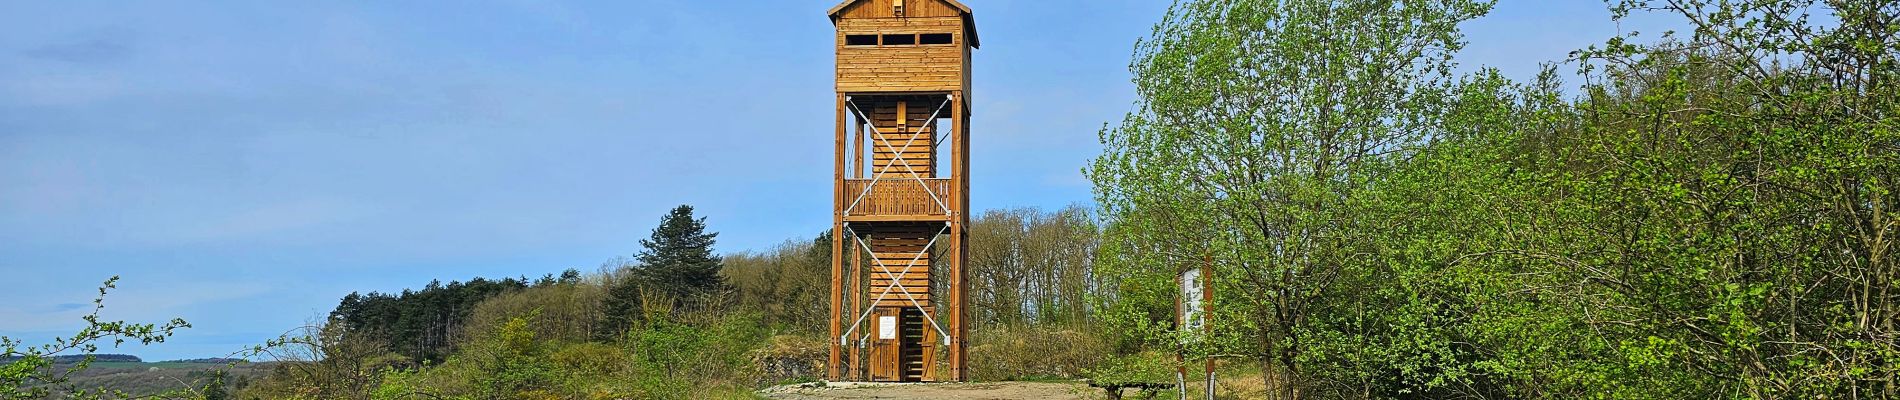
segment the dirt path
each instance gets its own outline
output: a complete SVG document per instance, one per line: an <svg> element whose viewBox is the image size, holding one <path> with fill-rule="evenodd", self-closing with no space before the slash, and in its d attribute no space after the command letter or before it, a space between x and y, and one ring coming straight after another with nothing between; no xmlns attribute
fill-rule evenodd
<svg viewBox="0 0 1900 400"><path fill-rule="evenodd" d="M922 383L900 384L836 383L827 385L820 383L781 386L762 390L759 394L771 399L796 400L863 399L922 399L926 400L979 399L1099 399L1104 397L1101 391L1078 382L985 382L981 383Z"/></svg>

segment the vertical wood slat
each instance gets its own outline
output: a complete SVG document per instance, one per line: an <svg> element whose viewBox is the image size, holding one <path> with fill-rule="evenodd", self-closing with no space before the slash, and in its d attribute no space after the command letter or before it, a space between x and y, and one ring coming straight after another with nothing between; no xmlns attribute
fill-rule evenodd
<svg viewBox="0 0 1900 400"><path fill-rule="evenodd" d="M923 179L921 183L915 178L888 177L876 181L874 186L871 179L848 179L844 181L844 206L850 206L852 201L857 201L856 206L849 211L848 217L880 216L944 216L943 206L955 207L957 202L950 191L955 187L952 179L945 178ZM866 186L873 188L869 194L863 194ZM938 198L943 200L943 204L939 205ZM932 198L932 192L938 197ZM857 199L862 193L863 199Z"/></svg>

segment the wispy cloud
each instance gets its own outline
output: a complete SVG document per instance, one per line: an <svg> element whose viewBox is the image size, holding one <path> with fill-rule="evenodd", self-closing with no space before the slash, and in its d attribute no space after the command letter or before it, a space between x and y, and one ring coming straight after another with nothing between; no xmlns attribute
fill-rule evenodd
<svg viewBox="0 0 1900 400"><path fill-rule="evenodd" d="M82 38L42 45L24 50L19 53L28 58L78 64L106 64L122 62L128 59L133 53L134 47L130 36L121 32L108 30L88 33Z"/></svg>

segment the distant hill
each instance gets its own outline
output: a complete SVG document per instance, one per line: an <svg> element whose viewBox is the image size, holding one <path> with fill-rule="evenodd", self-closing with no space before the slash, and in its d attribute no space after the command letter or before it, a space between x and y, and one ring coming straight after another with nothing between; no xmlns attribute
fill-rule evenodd
<svg viewBox="0 0 1900 400"><path fill-rule="evenodd" d="M124 391L135 396L149 396L186 388L201 388L208 383L216 371L225 371L227 388L234 390L248 385L251 380L266 374L275 363L254 363L236 359L220 358L210 358L145 362L137 356L118 354L96 354L94 363L89 368L71 376L72 384L79 388L110 388ZM58 369L61 364L69 365L83 360L85 356L57 356L52 358ZM56 391L50 399L64 399L69 394ZM0 365L17 360L21 357L0 358Z"/></svg>
<svg viewBox="0 0 1900 400"><path fill-rule="evenodd" d="M171 364L226 364L246 361L242 359L228 358L202 358L198 359L192 359L170 360L158 362L158 363Z"/></svg>

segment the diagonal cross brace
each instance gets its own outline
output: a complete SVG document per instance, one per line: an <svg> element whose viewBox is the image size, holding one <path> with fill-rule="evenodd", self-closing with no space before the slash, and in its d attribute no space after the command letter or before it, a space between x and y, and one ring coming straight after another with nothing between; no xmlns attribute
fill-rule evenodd
<svg viewBox="0 0 1900 400"><path fill-rule="evenodd" d="M848 345L848 339L876 307L876 304L888 297L892 289L898 287L901 280L897 272L893 272L880 258L872 257L872 261L880 268L891 282L877 298L871 301L871 306L867 307L839 339L841 345ZM950 336L930 315L916 298L908 293L902 294L924 317L939 334L943 341L944 345L949 346ZM950 225L947 221L944 226L910 261L903 269L903 273L908 273L915 267L914 263L927 254L939 237L949 230ZM869 249L872 247L859 238L854 229L852 236L861 248Z"/></svg>
<svg viewBox="0 0 1900 400"><path fill-rule="evenodd" d="M923 180L922 176L907 164L901 164L906 171L940 207L946 214L951 213L946 204L929 187ZM872 180L845 211L847 214L869 194L892 166L886 164L884 168L874 171ZM870 123L871 119L857 106L851 97L847 96L846 100L856 114L876 131L876 125ZM950 104L954 97L947 94L945 101L934 111L928 120L934 121L944 108ZM879 135L875 135L883 146L894 154L900 153L890 143ZM917 131L909 132L911 138L905 143L906 148L915 143L915 135L921 133L925 127L920 126Z"/></svg>
<svg viewBox="0 0 1900 400"><path fill-rule="evenodd" d="M915 180L931 199L939 205L946 215L952 213L946 203L923 181L923 177L906 163L893 163L902 165L907 173ZM873 171L873 177L871 181L843 212L848 215L864 198L868 196L885 174L887 170L891 170L891 165L886 165L881 169ZM851 97L847 96L846 102L854 113L868 125L871 125L874 135L880 144L894 154L899 154L898 150L880 135L875 134L877 127L868 116L864 114ZM933 125L937 115L954 100L954 96L946 95L945 100L932 114L927 120L932 122L926 125ZM911 137L903 147L907 148L916 142L915 135L923 132L924 126L920 126L916 131L907 133ZM904 119L909 116L899 116Z"/></svg>

